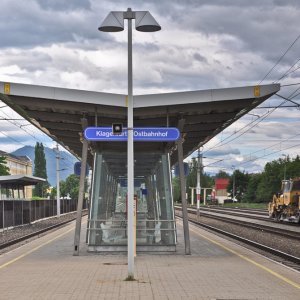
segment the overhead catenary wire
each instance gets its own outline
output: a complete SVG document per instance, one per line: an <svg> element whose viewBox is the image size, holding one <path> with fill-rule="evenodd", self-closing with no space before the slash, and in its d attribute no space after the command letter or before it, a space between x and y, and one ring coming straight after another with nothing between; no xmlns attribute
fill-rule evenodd
<svg viewBox="0 0 300 300"><path fill-rule="evenodd" d="M300 95L300 92L298 93L291 98L292 99L293 99L299 95ZM299 104L298 105L299 107Z"/></svg>
<svg viewBox="0 0 300 300"><path fill-rule="evenodd" d="M286 98L293 99L295 94L299 91L300 87L297 88Z"/></svg>
<svg viewBox="0 0 300 300"><path fill-rule="evenodd" d="M296 147L298 147L300 144L297 144L287 148L274 151L270 153L257 158L245 161L244 162L237 165L238 166L240 166L248 162L251 162L261 158L275 154L282 151L290 149ZM218 146L219 147L223 146L227 144L233 140L241 136L247 132L252 128L262 121L261 119L260 121L255 124L238 136L225 143L222 141L216 145L203 152L204 153L217 147ZM290 99L285 97L278 94L275 94L278 96L286 100L282 102L277 106L270 112L268 111L266 115L265 114L264 119L269 115L276 109L280 107L285 103L288 101L290 101L297 105L299 108L299 104L295 102ZM296 137L300 135L300 134L297 134L293 136L288 138L289 139L282 140L278 143L272 145L263 149L258 150L252 153L248 154L250 157L255 153L267 150L279 144L282 144L282 142L291 140L294 137ZM295 91L288 96L291 98L293 98L300 94L300 91L299 93L295 95ZM243 127L242 129L254 122L252 120L252 122ZM233 134L226 138L226 139L232 136ZM236 134L236 133L237 132L233 133Z"/></svg>
<svg viewBox="0 0 300 300"><path fill-rule="evenodd" d="M263 156L255 157L251 158L251 156L259 152L265 151L274 147L278 145L281 145L283 142L290 141L292 138L294 142L299 140L294 140L294 137L300 136L300 134L295 134L297 135L290 136L290 137L286 139L280 140L280 142L271 145L271 146L261 149L255 151L248 154L246 155L250 157L250 158L240 163L236 164L237 167L249 162L252 162L261 158L272 155L276 153L296 147L300 145L300 144L297 144L283 149L281 148L280 150L276 150L270 153L262 155Z"/></svg>
<svg viewBox="0 0 300 300"><path fill-rule="evenodd" d="M295 137L300 136L300 134L296 134L296 135L291 136L288 138L281 140L277 143L273 144L272 145L262 149L257 150L246 155L250 157L256 153L260 152L265 151L274 147L278 145L281 145L283 142L290 141L292 142L299 141L294 139ZM280 152L291 149L295 147L298 147L300 144L297 144L292 146L284 148L284 149L277 150L267 154L265 154L262 156L251 158L240 163L235 166L240 166L246 163L252 162L261 158L275 154L279 152Z"/></svg>
<svg viewBox="0 0 300 300"><path fill-rule="evenodd" d="M0 133L7 137L8 138L14 141L15 142L16 142L25 146L27 146L27 145L12 137L8 135L2 131L0 131Z"/></svg>
<svg viewBox="0 0 300 300"><path fill-rule="evenodd" d="M293 73L300 68L300 67L299 65L296 69L292 70L292 68L300 61L300 57L284 74L278 79L277 80L276 82L278 82L287 76Z"/></svg>
<svg viewBox="0 0 300 300"><path fill-rule="evenodd" d="M248 154L247 156L250 156L256 153L264 151L272 148L283 143L283 142L290 141L290 140L296 138L294 137L300 136L300 133L295 135L289 137L289 138L281 140L279 142L265 148L257 150Z"/></svg>
<svg viewBox="0 0 300 300"><path fill-rule="evenodd" d="M241 165L249 163L259 159L262 158L279 153L283 151L285 151L293 148L298 147L300 146L300 144L298 144L288 147L278 150L275 151L267 154L265 154L259 157L256 157L250 160L250 159L246 161L244 161L236 165L237 166L241 166Z"/></svg>
<svg viewBox="0 0 300 300"><path fill-rule="evenodd" d="M237 169L243 165L248 164L262 158L276 154L284 151L289 150L293 148L298 147L300 146L300 144L298 144L288 147L282 149L276 150L270 153L262 155L262 156L251 158L253 159L246 160L240 163L235 164L236 169ZM219 168L221 169L225 169L229 170L232 168L224 166L220 166Z"/></svg>
<svg viewBox="0 0 300 300"><path fill-rule="evenodd" d="M250 130L256 126L262 121L265 119L279 107L286 103L289 100L285 100L275 107L270 111L253 121L247 124L237 131L233 133L227 137L222 141L204 151L203 153L207 153L209 151L223 146L228 144L234 140L242 136ZM253 122L254 124L250 127L248 128L240 134L234 137L228 141L224 143L224 141L235 135L247 127L252 124Z"/></svg>
<svg viewBox="0 0 300 300"><path fill-rule="evenodd" d="M256 120L253 120L249 123L244 126L237 131L236 131L215 145L211 147L204 151L202 152L204 153L209 152L207 151L212 150L218 147L219 147L223 146L223 142L225 141L245 128L258 120L258 119L254 119ZM260 117L261 117L260 115L259 119Z"/></svg>
<svg viewBox="0 0 300 300"><path fill-rule="evenodd" d="M0 112L2 113L7 117L9 118L5 121L7 121L13 125L19 128L31 136L36 140L38 141L38 139L33 135L35 134L32 134L23 128L25 126L20 126L22 125L14 122L12 122L14 119L13 118L3 111ZM22 119L15 119L15 120L19 120L22 121ZM25 120L24 118L23 120Z"/></svg>
<svg viewBox="0 0 300 300"><path fill-rule="evenodd" d="M258 124L265 119L272 113L277 109L283 105L288 101L292 102L294 104L299 107L299 104L291 100L292 99L298 95L300 94L300 93L299 93L295 95L293 91L288 97L281 96L280 94L276 93L277 96L285 100L278 105L272 108L272 110L267 112L266 114L247 124L243 127L237 131L233 133L215 145L211 147L202 153L205 153L216 148L223 146L238 138L246 133L251 129L253 128ZM241 131L245 128L251 125L252 123L256 123L255 124L243 132L239 135L224 143L224 141ZM297 88L296 91L300 89L300 88Z"/></svg>
<svg viewBox="0 0 300 300"><path fill-rule="evenodd" d="M27 134L33 137L37 142L41 142L42 144L42 141L22 127L29 125L34 125L30 123L28 124L20 124L12 122L12 121L16 120L17 121L25 121L29 122L26 119L22 118L13 118L8 114L1 110L1 114L2 113L8 118L2 118L2 120L0 115L0 120L6 121L10 123L23 131ZM19 140L8 135L2 131L0 131L0 133L8 138L13 141L24 146L28 146L28 145L20 141ZM70 165L74 163L69 160L70 159L66 159L69 163ZM66 165L66 169L70 169L70 166L68 166L65 164ZM0 107L1 108L7 107L7 105L6 105L2 107ZM45 133L41 131L43 134ZM73 155L72 153L71 155Z"/></svg>
<svg viewBox="0 0 300 300"><path fill-rule="evenodd" d="M299 95L299 93L293 97L289 98L287 98L277 93L276 94L277 96L290 102L296 105L296 107L299 107L300 105L300 104L298 104L297 102L290 100L292 99L298 95ZM295 107L294 105L293 107Z"/></svg>
<svg viewBox="0 0 300 300"><path fill-rule="evenodd" d="M280 88L285 87L297 85L300 85L299 81L298 83L284 84L283 86L281 83L280 87L282 87Z"/></svg>
<svg viewBox="0 0 300 300"><path fill-rule="evenodd" d="M298 40L300 37L300 33L296 38L290 45L277 61L273 66L262 79L258 84L259 85L265 80L274 69L281 61L284 57L294 45Z"/></svg>

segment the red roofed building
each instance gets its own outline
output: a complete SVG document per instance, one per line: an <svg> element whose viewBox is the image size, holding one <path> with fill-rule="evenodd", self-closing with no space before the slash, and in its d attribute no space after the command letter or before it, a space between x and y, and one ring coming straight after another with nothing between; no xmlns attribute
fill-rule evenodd
<svg viewBox="0 0 300 300"><path fill-rule="evenodd" d="M227 188L229 184L229 179L227 178L216 178L215 181L215 197L219 204L223 204L225 199L229 198L228 197Z"/></svg>

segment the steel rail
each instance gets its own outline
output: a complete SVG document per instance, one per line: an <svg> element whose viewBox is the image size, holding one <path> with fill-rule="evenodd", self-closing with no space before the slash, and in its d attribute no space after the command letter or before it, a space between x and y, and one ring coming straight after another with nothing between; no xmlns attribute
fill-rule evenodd
<svg viewBox="0 0 300 300"><path fill-rule="evenodd" d="M261 216L262 214L263 213L249 212L244 212L240 210L236 210L227 208L223 208L207 207L201 207L200 211L207 211L226 214L226 215L230 215L244 217L254 219L261 220L269 222L272 222L272 220L268 218L266 214L265 215L264 213L265 217ZM194 207L189 207L190 209L194 209ZM176 206L176 207L180 207L181 208L180 206Z"/></svg>
<svg viewBox="0 0 300 300"><path fill-rule="evenodd" d="M270 221L270 220L265 213L264 216L266 217L263 217L261 213L251 212L236 211L231 209L226 209L202 207L202 212L203 210L207 211L225 213L223 214L236 216L247 217L253 219L261 220Z"/></svg>
<svg viewBox="0 0 300 300"><path fill-rule="evenodd" d="M31 233L8 241L0 244L0 249L4 249L8 247L19 243L23 241L27 240L31 238L39 235L51 230L62 226L75 220L76 220L76 215L75 217L69 220L58 223L47 227L37 231ZM85 215L87 214L82 214Z"/></svg>
<svg viewBox="0 0 300 300"><path fill-rule="evenodd" d="M215 219L230 223L237 225L240 225L261 231L263 231L293 239L295 239L299 241L300 237L300 233L295 232L285 229L272 227L272 226L257 224L250 222L232 219L232 218L218 216L206 213L202 211L202 215L206 217ZM190 208L188 209L189 213L196 214L196 210ZM175 210L181 210L181 208L175 207Z"/></svg>
<svg viewBox="0 0 300 300"><path fill-rule="evenodd" d="M245 213L244 214L242 210L238 210L227 208L214 208L202 207L202 211L207 211L224 214L225 215L229 215L247 218L257 220L261 220L267 222L274 223L275 220L269 217L265 217L259 216L263 214L262 213L251 212L245 211ZM283 222L284 226L288 227L289 226L293 227L294 226L298 226L298 224L297 223L289 222ZM268 216L267 215L266 212L265 214L264 212L263 215ZM193 209L192 207L189 208ZM254 214L259 214L257 215Z"/></svg>
<svg viewBox="0 0 300 300"><path fill-rule="evenodd" d="M289 261L297 264L297 268L299 268L300 264L300 258L294 256L281 251L250 240L237 235L206 224L190 219L189 221L194 224L200 227L204 227L205 228L221 234L229 237L249 245L277 256ZM176 216L181 219L181 217L177 215Z"/></svg>
<svg viewBox="0 0 300 300"><path fill-rule="evenodd" d="M214 209L222 211L228 211L240 213L253 214L268 216L269 215L267 210L259 209L255 209L237 208L221 207L219 206L211 206L207 207L203 207L209 209Z"/></svg>

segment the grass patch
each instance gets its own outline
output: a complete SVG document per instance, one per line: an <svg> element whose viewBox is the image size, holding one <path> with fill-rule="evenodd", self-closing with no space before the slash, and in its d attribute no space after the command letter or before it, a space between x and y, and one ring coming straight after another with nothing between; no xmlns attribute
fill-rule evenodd
<svg viewBox="0 0 300 300"><path fill-rule="evenodd" d="M237 208L241 208L258 209L267 209L268 205L267 203L227 203L222 206L226 207Z"/></svg>

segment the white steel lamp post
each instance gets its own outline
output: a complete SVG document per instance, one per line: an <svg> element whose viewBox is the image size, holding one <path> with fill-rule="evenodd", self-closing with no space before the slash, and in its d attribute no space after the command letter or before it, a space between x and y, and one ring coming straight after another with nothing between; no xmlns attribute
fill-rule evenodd
<svg viewBox="0 0 300 300"><path fill-rule="evenodd" d="M133 95L132 72L132 19L135 19L135 24L136 30L144 32L153 32L158 31L162 28L160 26L148 11L132 11L130 7L128 10L124 12L116 11L110 12L98 29L105 32L118 32L124 30L124 19L128 19L128 111L127 128L128 132L127 153L127 164L128 168L127 172L128 188L128 222L127 226L128 236L128 279L134 279L134 251L135 247L134 232L134 159L133 136Z"/></svg>

